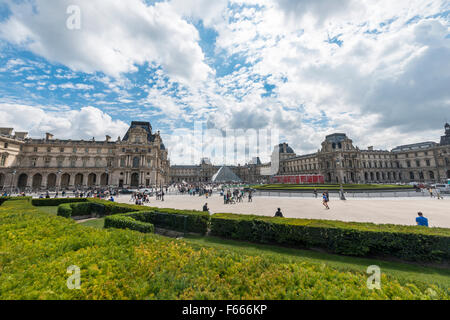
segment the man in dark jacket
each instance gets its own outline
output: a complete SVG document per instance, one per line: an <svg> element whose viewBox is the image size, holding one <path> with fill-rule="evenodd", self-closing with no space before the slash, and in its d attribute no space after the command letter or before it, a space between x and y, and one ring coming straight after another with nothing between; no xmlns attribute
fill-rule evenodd
<svg viewBox="0 0 450 320"><path fill-rule="evenodd" d="M279 207L276 213L275 212L275 217L279 217L283 218L283 215L280 208Z"/></svg>

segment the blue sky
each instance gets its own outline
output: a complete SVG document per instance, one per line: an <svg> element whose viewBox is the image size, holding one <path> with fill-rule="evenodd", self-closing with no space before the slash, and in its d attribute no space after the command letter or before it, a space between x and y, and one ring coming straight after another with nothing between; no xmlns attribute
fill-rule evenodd
<svg viewBox="0 0 450 320"><path fill-rule="evenodd" d="M372 145L384 149L405 143L439 139L445 120L450 121L450 5L448 1L383 1L229 0L184 0L154 1L128 0L58 1L34 0L20 1L0 0L0 125L27 131L36 138L51 130L59 138L98 138L123 136L130 120L150 121L155 130L161 130L166 146L175 149L181 143L176 130L193 127L195 121L203 121L206 127L223 131L229 129L278 129L282 140L287 141L298 154L317 151L325 135L335 132L345 132L362 148ZM69 5L76 5L80 10L80 28L74 30L67 27ZM172 154L172 163L184 163L183 155ZM269 154L260 154L266 161Z"/></svg>

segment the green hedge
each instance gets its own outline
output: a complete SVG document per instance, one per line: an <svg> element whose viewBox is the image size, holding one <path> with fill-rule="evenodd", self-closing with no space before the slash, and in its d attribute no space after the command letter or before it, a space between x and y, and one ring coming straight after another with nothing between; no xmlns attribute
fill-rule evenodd
<svg viewBox="0 0 450 320"><path fill-rule="evenodd" d="M210 222L210 216L208 212L185 210L166 209L158 208L153 208L151 216L150 214L151 223L155 224L156 226L173 230L190 232L194 233L198 233L203 235L207 233Z"/></svg>
<svg viewBox="0 0 450 320"><path fill-rule="evenodd" d="M85 198L52 198L48 199L33 199L32 201L32 205L37 207L44 206L58 206L62 204L71 203L85 202L88 200Z"/></svg>
<svg viewBox="0 0 450 320"><path fill-rule="evenodd" d="M101 204L97 203L85 202L80 202L78 203L69 203L61 204L58 208L57 215L68 218L72 217L89 216L93 214L97 214L98 215L103 216L105 211L105 206Z"/></svg>
<svg viewBox="0 0 450 320"><path fill-rule="evenodd" d="M158 227L179 231L185 231L184 220L185 218L179 216L186 216L186 230L188 232L203 234L206 234L208 230L210 219L209 213L200 211L190 210L181 210L160 208L112 202L95 198L91 198L87 201L101 204L105 206L104 215L110 215L128 213L147 212L152 212L152 216L144 215L141 217L142 221L151 223Z"/></svg>
<svg viewBox="0 0 450 320"><path fill-rule="evenodd" d="M154 226L150 223L140 221L136 220L129 216L123 215L115 215L106 217L105 221L104 228L109 228L128 229L138 231L144 233L154 233Z"/></svg>
<svg viewBox="0 0 450 320"><path fill-rule="evenodd" d="M268 254L256 255L243 253L239 250L196 245L183 241L125 230L112 229L108 231L85 227L70 220L50 215L39 210L26 201L9 201L0 206L0 300L187 300L307 300L404 299L439 299L446 300L450 298L448 288L420 282L413 282L382 273L381 290L368 290L367 285L368 274L308 261L279 260ZM71 264L81 267L81 288L77 290L68 290L66 285L68 276L67 269Z"/></svg>
<svg viewBox="0 0 450 320"><path fill-rule="evenodd" d="M129 213L139 221L151 223L158 227L184 232L189 232L202 234L206 234L208 230L210 219L209 213L200 211L188 210L163 209L137 205L119 203L93 198L88 198L87 202L77 203L69 203L63 204L58 207L58 215L63 217L82 216L94 213L98 214L102 216L123 215Z"/></svg>
<svg viewBox="0 0 450 320"><path fill-rule="evenodd" d="M290 219L230 214L216 214L211 217L211 234L220 237L263 243L277 244L301 247L319 247L339 254L359 256L376 255L383 255L396 257L407 260L420 261L450 261L450 229L432 228L428 229L421 227L410 226L378 225L367 223L348 223L337 221L331 221L296 219Z"/></svg>
<svg viewBox="0 0 450 320"><path fill-rule="evenodd" d="M24 196L16 197L11 197L7 196L9 197L0 197L0 207L4 202L8 201L27 200L29 201L33 198L31 197L22 197Z"/></svg>
<svg viewBox="0 0 450 320"><path fill-rule="evenodd" d="M88 198L88 202L93 203L101 204L105 207L104 211L104 215L111 215L125 213L140 211L147 210L149 209L149 207L131 204L120 203L114 202L109 201L96 198Z"/></svg>

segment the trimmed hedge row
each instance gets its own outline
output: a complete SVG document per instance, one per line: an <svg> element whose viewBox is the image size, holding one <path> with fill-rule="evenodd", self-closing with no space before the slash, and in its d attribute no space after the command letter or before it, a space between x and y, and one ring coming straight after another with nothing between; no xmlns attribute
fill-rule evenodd
<svg viewBox="0 0 450 320"><path fill-rule="evenodd" d="M58 206L58 215L68 218L75 216L82 216L89 215L93 213L103 216L121 215L129 213L133 213L132 217L136 217L137 220L144 222L151 223L159 227L177 231L203 234L207 233L210 221L209 213L200 211L190 210L185 210L165 209L119 203L93 198L88 198L87 202L75 203L64 203ZM50 199L54 201L59 199ZM144 212L144 214L139 213Z"/></svg>
<svg viewBox="0 0 450 320"><path fill-rule="evenodd" d="M104 228L108 228L127 229L138 231L144 233L154 233L154 226L150 223L140 221L133 218L129 216L123 215L115 215L113 216L108 216L105 220Z"/></svg>
<svg viewBox="0 0 450 320"><path fill-rule="evenodd" d="M31 201L32 197L25 197L21 196L17 197L11 197L7 196L9 197L0 197L0 207L4 202L9 201L18 201L18 200L22 201L24 200Z"/></svg>
<svg viewBox="0 0 450 320"><path fill-rule="evenodd" d="M358 256L377 255L392 256L407 260L420 261L450 261L450 230L434 228L429 229L414 227L387 225L378 225L366 223L347 223L336 221L330 221L278 218L229 214L214 214L211 218L211 234L215 236L253 242L306 247L319 247L338 254Z"/></svg>
<svg viewBox="0 0 450 320"><path fill-rule="evenodd" d="M335 300L376 299L439 299L446 300L450 299L448 287L434 285L429 282L402 280L394 275L381 274L381 290L369 290L367 286L367 273L344 268L338 268L305 260L296 262L290 259L275 260L271 254L245 254L239 250L202 246L178 240L124 230L111 229L107 232L94 228L87 228L72 221L42 212L26 201L9 201L0 207L0 249L1 253L0 300L142 300L146 299L177 300L317 300L331 299ZM81 266L82 284L80 290L68 290L66 285L68 276L66 268L70 265Z"/></svg>
<svg viewBox="0 0 450 320"><path fill-rule="evenodd" d="M203 235L207 233L210 222L210 216L208 212L185 210L166 209L156 208L152 208L151 215L147 215L150 222L154 224L159 227L165 228L178 231L183 231L202 234Z"/></svg>
<svg viewBox="0 0 450 320"><path fill-rule="evenodd" d="M58 206L62 204L71 203L87 202L88 200L85 198L52 198L48 199L33 199L32 201L32 205L37 207L44 206Z"/></svg>
<svg viewBox="0 0 450 320"><path fill-rule="evenodd" d="M69 203L61 204L58 208L57 215L68 218L73 217L85 216L89 216L95 214L102 216L104 216L105 206L97 203L85 202L79 202L77 203Z"/></svg>

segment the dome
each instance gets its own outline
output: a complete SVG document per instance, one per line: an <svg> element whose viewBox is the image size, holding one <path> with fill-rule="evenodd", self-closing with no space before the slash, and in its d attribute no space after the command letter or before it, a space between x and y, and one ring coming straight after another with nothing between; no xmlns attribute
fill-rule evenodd
<svg viewBox="0 0 450 320"><path fill-rule="evenodd" d="M283 144L279 144L279 152L282 153L291 154L295 154L294 150L286 143L281 143Z"/></svg>

